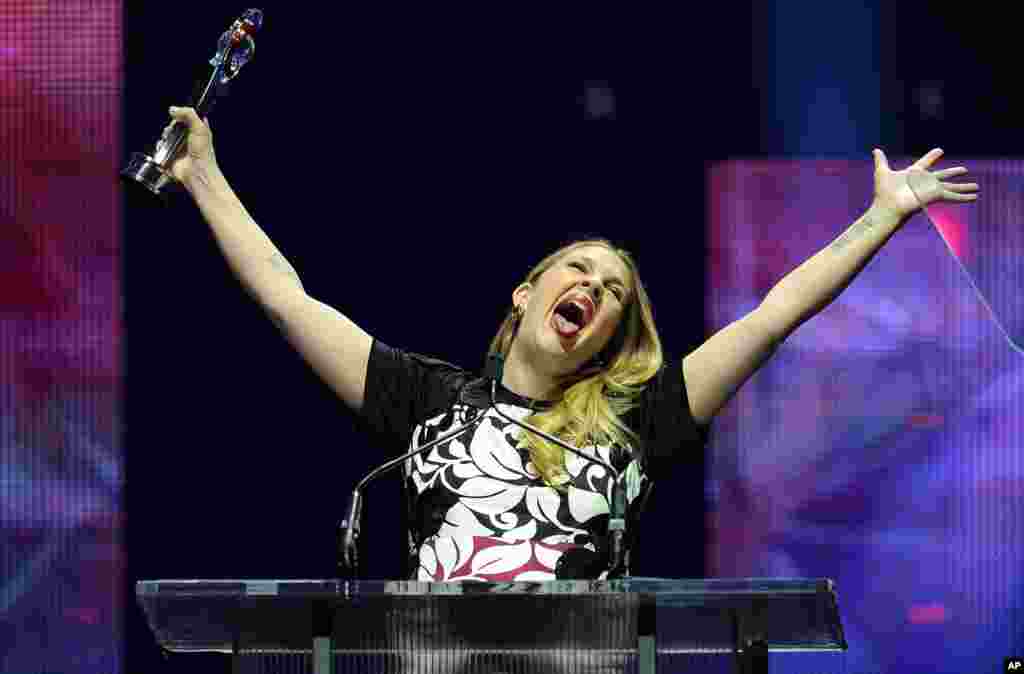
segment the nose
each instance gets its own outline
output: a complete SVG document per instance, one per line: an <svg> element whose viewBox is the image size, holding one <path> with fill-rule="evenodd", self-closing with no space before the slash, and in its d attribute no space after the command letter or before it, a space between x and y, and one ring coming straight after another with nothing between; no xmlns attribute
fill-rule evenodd
<svg viewBox="0 0 1024 674"><path fill-rule="evenodd" d="M600 284L591 283L589 279L585 279L581 282L585 292L586 292L592 296L595 303L599 303L602 293L602 288Z"/></svg>

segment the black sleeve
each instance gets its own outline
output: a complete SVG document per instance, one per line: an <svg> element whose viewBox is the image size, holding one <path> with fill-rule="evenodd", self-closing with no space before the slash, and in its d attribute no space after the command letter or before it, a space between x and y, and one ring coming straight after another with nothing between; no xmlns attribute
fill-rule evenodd
<svg viewBox="0 0 1024 674"><path fill-rule="evenodd" d="M374 440L382 444L382 456L398 455L407 448L413 429L417 424L449 407L456 399L461 388L470 377L470 373L447 362L394 348L374 339L372 344L366 375L363 403L359 413L362 424Z"/></svg>
<svg viewBox="0 0 1024 674"><path fill-rule="evenodd" d="M632 430L638 434L640 441L639 453L643 470L650 478L655 480L668 474L675 466L685 463L698 464L704 460L704 450L708 440L710 425L698 426L692 415L685 386L681 361L672 361L661 369L647 384L641 396L639 406L628 413L625 420Z"/></svg>

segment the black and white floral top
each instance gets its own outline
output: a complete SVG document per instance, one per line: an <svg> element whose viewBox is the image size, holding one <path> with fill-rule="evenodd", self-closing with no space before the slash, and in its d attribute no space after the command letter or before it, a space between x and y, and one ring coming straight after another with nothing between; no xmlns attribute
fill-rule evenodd
<svg viewBox="0 0 1024 674"><path fill-rule="evenodd" d="M604 467L573 455L566 456L567 482L558 490L546 485L531 462L528 450L516 448L522 430L490 409L489 383L449 363L393 348L375 340L371 351L361 417L378 440L387 443L390 457L410 451L467 422L477 421L469 430L406 462L404 469L410 520L410 577L417 580L472 581L549 580L566 577L599 578L607 566L604 542L613 478ZM697 426L691 415L679 362L674 362L649 381L636 407L623 419L641 438L637 448L592 446L582 450L613 465L625 481L629 518L635 518L653 481L684 460L700 461L709 429ZM527 399L499 386L496 401L505 414L521 421L548 403Z"/></svg>

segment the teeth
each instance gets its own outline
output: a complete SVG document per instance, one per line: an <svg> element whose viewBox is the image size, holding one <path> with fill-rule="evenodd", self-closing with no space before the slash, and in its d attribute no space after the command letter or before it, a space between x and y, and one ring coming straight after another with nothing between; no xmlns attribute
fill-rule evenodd
<svg viewBox="0 0 1024 674"><path fill-rule="evenodd" d="M585 322L586 310L577 303L573 302L569 302L560 306L560 311L558 313L573 323L577 324L581 324Z"/></svg>
<svg viewBox="0 0 1024 674"><path fill-rule="evenodd" d="M559 332L565 335L569 335L574 334L581 329L579 325L571 321L560 314L556 314L554 320Z"/></svg>
<svg viewBox="0 0 1024 674"><path fill-rule="evenodd" d="M556 307L555 314L567 323L572 325L578 329L582 329L590 320L591 306L585 300L578 297L571 297L565 299Z"/></svg>
<svg viewBox="0 0 1024 674"><path fill-rule="evenodd" d="M588 308L585 304L578 300L572 300L571 304L577 308L580 312L580 321L586 322L588 312Z"/></svg>

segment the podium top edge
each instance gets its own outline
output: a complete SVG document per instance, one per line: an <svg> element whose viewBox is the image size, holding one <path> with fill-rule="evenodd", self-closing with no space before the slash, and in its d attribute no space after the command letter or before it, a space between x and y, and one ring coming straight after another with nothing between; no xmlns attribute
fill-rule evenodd
<svg viewBox="0 0 1024 674"><path fill-rule="evenodd" d="M697 595L718 595L834 594L835 585L832 579L776 578L738 578L682 579L631 577L611 580L578 580L524 581L500 583L468 582L438 582L395 580L285 579L165 579L136 581L136 594L139 598L157 595L249 596L308 595L344 598L380 595L484 595L507 594L585 595L629 594L678 596Z"/></svg>

